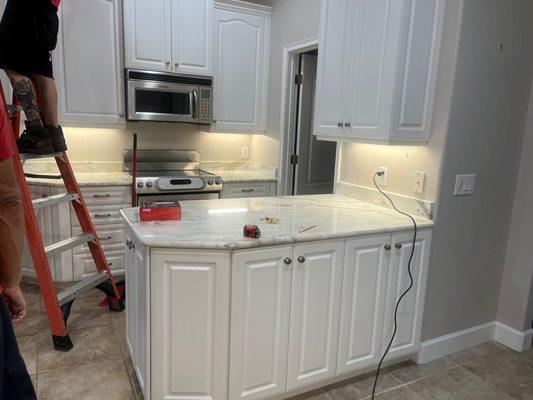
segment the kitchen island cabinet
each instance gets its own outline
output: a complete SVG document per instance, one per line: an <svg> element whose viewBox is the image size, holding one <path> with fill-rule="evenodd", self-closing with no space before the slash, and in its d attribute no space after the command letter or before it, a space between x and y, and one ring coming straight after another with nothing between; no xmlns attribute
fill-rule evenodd
<svg viewBox="0 0 533 400"><path fill-rule="evenodd" d="M139 223L137 208L120 211L126 223L127 334L129 350L146 399L218 400L241 399L282 399L362 373L376 366L392 330L392 314L397 297L409 284L406 264L412 240L409 220L389 210L341 196L311 196L194 201L182 201L182 221ZM432 222L417 217L420 229L412 268L415 284L400 309L400 330L388 360L399 360L418 352L427 271ZM242 238L242 226L245 222L259 224L264 234L259 240ZM260 218L265 215L279 215L279 225L261 225ZM315 229L299 234L302 225L318 225Z"/></svg>

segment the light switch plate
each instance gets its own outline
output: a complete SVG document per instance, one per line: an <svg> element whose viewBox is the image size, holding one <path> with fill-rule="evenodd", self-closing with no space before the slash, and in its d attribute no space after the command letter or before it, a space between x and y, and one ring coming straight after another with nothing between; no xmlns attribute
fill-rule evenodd
<svg viewBox="0 0 533 400"><path fill-rule="evenodd" d="M422 194L424 190L425 178L425 173L421 171L414 171L414 184L413 189L415 193L417 193Z"/></svg>
<svg viewBox="0 0 533 400"><path fill-rule="evenodd" d="M249 150L248 146L243 146L241 149L241 159L243 160L247 160L249 157Z"/></svg>
<svg viewBox="0 0 533 400"><path fill-rule="evenodd" d="M455 188L454 192L454 196L458 196L473 195L475 192L475 186L476 174L466 174L464 175L457 175L456 178Z"/></svg>

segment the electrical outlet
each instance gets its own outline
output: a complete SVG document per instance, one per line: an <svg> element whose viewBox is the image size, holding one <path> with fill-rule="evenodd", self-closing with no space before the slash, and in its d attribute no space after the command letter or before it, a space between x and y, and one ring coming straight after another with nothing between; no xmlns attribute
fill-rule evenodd
<svg viewBox="0 0 533 400"><path fill-rule="evenodd" d="M389 172L387 167L379 167L378 170L378 172L383 172L383 175L381 176L377 176L376 178L376 182L381 186L387 186L388 180L388 174Z"/></svg>
<svg viewBox="0 0 533 400"><path fill-rule="evenodd" d="M414 185L413 189L415 193L419 193L422 194L424 190L425 180L425 173L420 171L414 171Z"/></svg>
<svg viewBox="0 0 533 400"><path fill-rule="evenodd" d="M241 157L243 160L247 160L249 157L249 147L247 146L243 146L241 149Z"/></svg>
<svg viewBox="0 0 533 400"><path fill-rule="evenodd" d="M473 195L475 192L475 186L476 174L467 174L465 175L457 175L456 180L454 192L454 196L458 196Z"/></svg>

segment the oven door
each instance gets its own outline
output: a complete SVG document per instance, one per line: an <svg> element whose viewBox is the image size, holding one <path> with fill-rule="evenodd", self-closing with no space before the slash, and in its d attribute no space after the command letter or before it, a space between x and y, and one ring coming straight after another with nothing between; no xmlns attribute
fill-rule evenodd
<svg viewBox="0 0 533 400"><path fill-rule="evenodd" d="M176 193L172 194L161 194L139 195L137 197L137 204L139 205L143 200L160 201L179 200L177 201L192 200L198 200L219 199L219 192L203 192L201 193L184 193L180 194Z"/></svg>
<svg viewBox="0 0 533 400"><path fill-rule="evenodd" d="M127 84L128 120L135 121L181 122L188 123L199 123L198 110L198 93L199 87L186 85L169 83L148 81L129 80Z"/></svg>

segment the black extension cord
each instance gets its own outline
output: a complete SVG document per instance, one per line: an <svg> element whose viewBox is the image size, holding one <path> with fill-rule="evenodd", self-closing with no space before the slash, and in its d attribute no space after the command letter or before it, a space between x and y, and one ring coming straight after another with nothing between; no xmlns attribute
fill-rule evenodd
<svg viewBox="0 0 533 400"><path fill-rule="evenodd" d="M411 269L411 264L414 256L416 244L418 229L415 219L409 214L398 209L390 197L380 189L376 181L376 176L382 176L384 172L376 172L373 177L373 183L376 188L390 203L393 209L400 214L410 218L413 224L414 229L414 233L411 252L408 262L408 272L410 280L410 283L408 287L399 298L396 304L394 314L394 328L392 336L384 353L380 360L375 376L372 391L371 399L375 400L375 394L381 368L384 361L389 352L397 333L398 324L397 323L398 310L402 300L410 292L414 285L414 281Z"/></svg>

